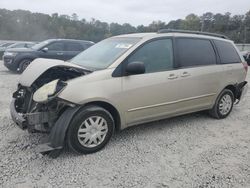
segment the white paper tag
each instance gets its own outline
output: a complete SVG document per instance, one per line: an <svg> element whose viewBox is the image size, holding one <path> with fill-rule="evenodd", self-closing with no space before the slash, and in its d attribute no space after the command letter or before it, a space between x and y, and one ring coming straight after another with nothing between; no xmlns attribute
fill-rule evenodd
<svg viewBox="0 0 250 188"><path fill-rule="evenodd" d="M124 43L120 43L122 44L118 44L114 47L117 48L122 48L127 49L131 47L132 45L133 44Z"/></svg>

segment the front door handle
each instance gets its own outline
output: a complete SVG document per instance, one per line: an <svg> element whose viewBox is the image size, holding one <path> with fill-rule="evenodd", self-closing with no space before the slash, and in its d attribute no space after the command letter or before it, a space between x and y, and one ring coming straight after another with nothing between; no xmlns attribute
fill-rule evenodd
<svg viewBox="0 0 250 188"><path fill-rule="evenodd" d="M168 77L168 79L174 79L178 78L178 76L174 74L170 74Z"/></svg>
<svg viewBox="0 0 250 188"><path fill-rule="evenodd" d="M181 75L181 77L186 77L190 76L190 73L186 72L183 72Z"/></svg>
<svg viewBox="0 0 250 188"><path fill-rule="evenodd" d="M63 53L62 52L58 52L57 55L63 55Z"/></svg>

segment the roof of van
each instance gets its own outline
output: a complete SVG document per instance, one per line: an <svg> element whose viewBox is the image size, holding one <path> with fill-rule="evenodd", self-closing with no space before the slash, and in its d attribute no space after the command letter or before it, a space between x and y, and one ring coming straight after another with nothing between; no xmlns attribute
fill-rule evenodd
<svg viewBox="0 0 250 188"><path fill-rule="evenodd" d="M204 34L201 32L194 33L190 33L180 32L176 31L176 32L158 32L144 33L140 33L126 34L114 36L114 38L125 37L145 38L152 38L168 36L172 36L181 37L179 36L188 37L212 39L227 40L231 40L226 37L222 35L210 33L212 34L210 36L209 33L204 33Z"/></svg>

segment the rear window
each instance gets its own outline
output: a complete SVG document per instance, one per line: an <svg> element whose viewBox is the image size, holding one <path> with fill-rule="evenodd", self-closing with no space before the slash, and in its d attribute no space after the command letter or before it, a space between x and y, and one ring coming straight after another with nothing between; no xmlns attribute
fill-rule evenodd
<svg viewBox="0 0 250 188"><path fill-rule="evenodd" d="M229 42L225 41L216 40L214 41L219 53L220 59L222 64L238 63L242 61L241 60L236 50L233 45Z"/></svg>
<svg viewBox="0 0 250 188"><path fill-rule="evenodd" d="M199 39L181 38L177 38L176 40L178 64L179 67L188 67L205 65L209 65L216 64L216 57L215 52L212 45L210 41L205 39Z"/></svg>

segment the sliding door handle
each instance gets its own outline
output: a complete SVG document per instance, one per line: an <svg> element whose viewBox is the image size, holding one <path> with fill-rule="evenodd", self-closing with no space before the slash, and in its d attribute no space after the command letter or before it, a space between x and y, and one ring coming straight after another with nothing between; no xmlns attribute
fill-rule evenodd
<svg viewBox="0 0 250 188"><path fill-rule="evenodd" d="M168 77L168 79L172 80L173 79L177 79L178 77L178 76L174 74L170 74Z"/></svg>
<svg viewBox="0 0 250 188"><path fill-rule="evenodd" d="M181 75L181 77L186 77L190 76L190 73L186 72L183 72Z"/></svg>

